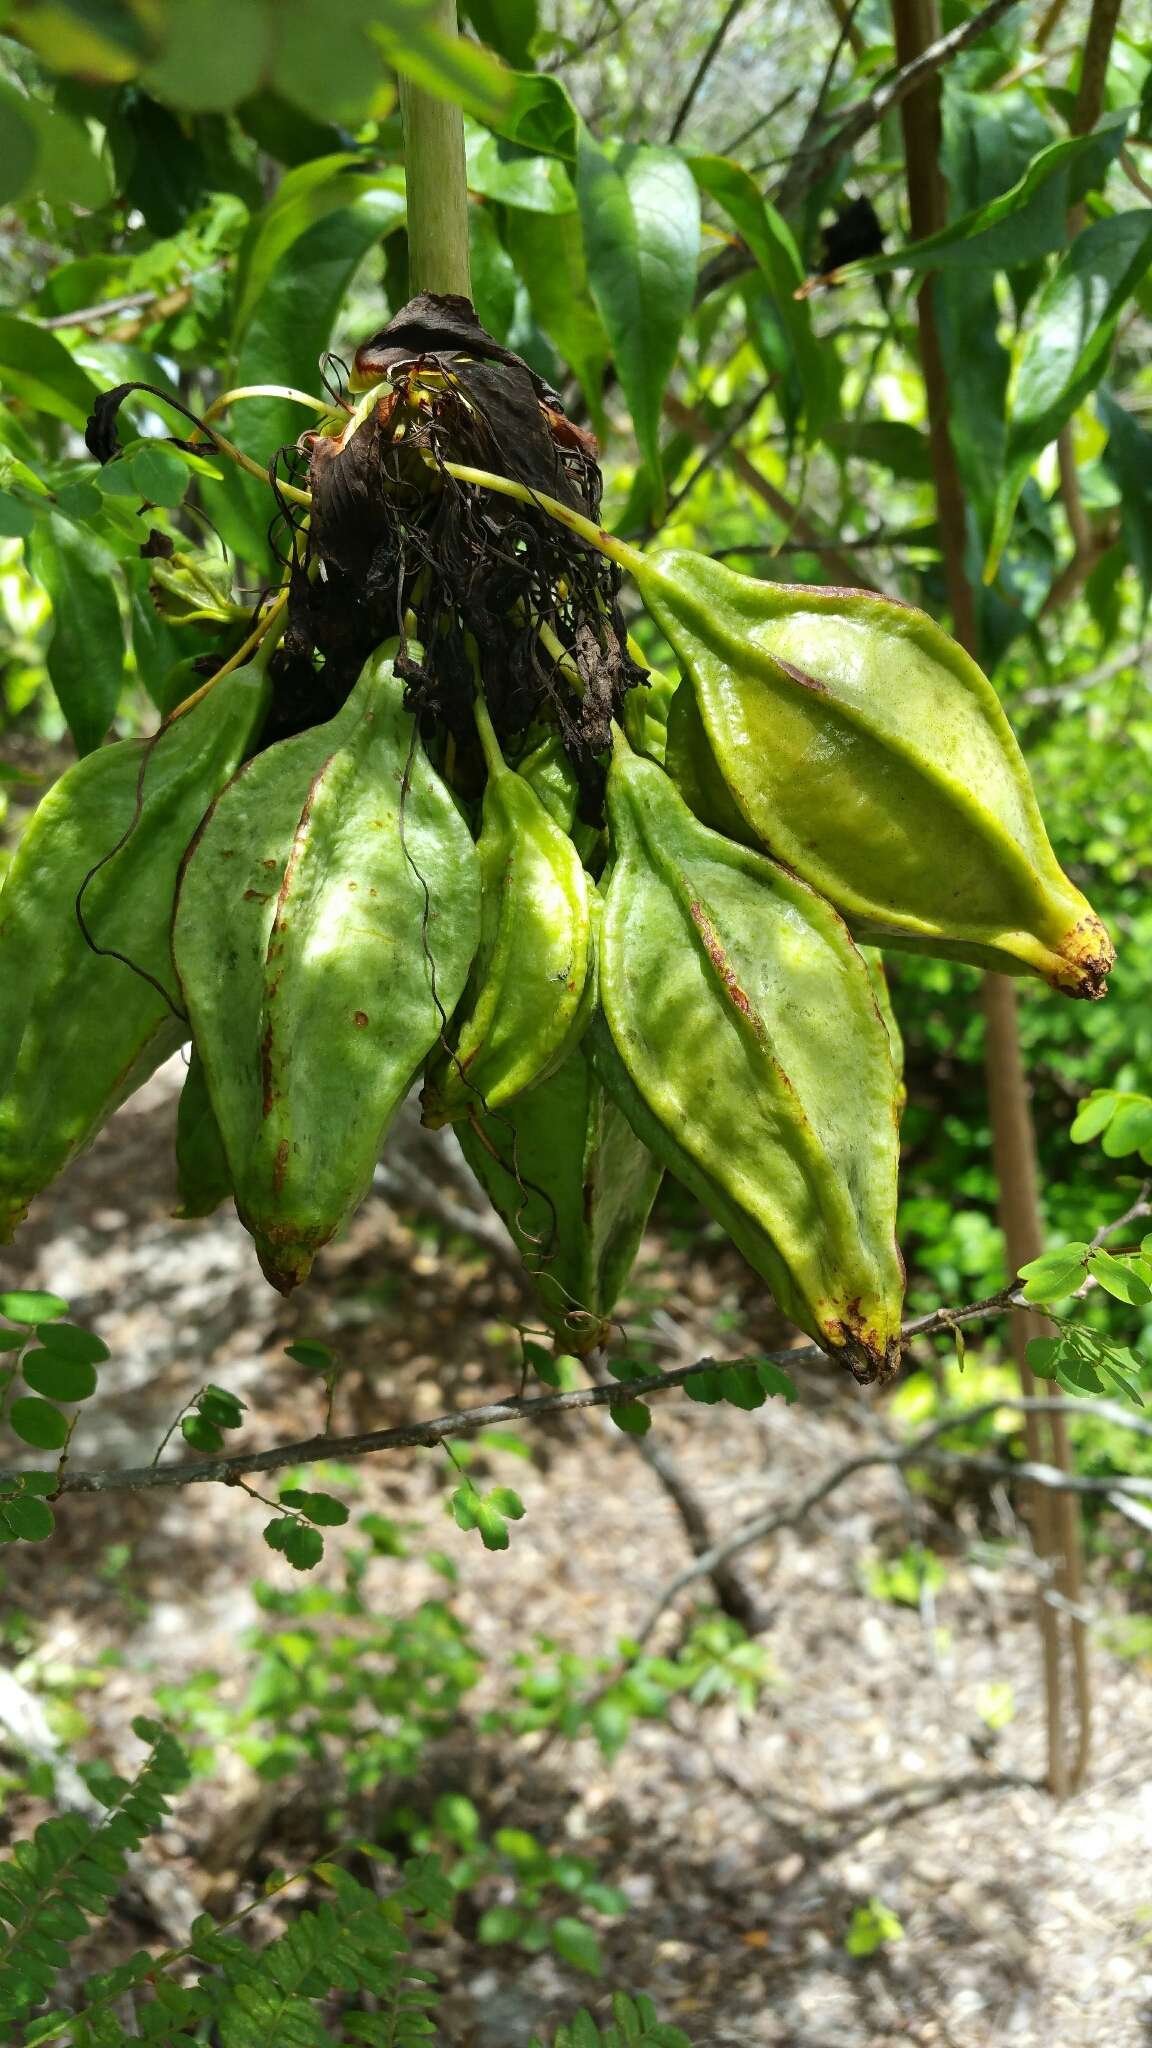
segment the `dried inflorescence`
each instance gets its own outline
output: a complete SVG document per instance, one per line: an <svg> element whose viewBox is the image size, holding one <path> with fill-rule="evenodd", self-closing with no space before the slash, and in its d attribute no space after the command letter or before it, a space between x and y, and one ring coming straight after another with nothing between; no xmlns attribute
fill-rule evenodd
<svg viewBox="0 0 1152 2048"><path fill-rule="evenodd" d="M472 709L479 677L497 736L513 760L532 727L555 727L580 781L585 815L598 812L611 722L644 672L629 658L618 599L619 568L532 503L512 501L452 476L448 463L493 471L596 521L602 484L593 440L566 418L559 398L523 360L488 337L465 300L421 295L357 353L355 379L376 395L337 432L305 435L313 510L299 541L291 576L288 632L272 672L280 690L298 698L314 695L317 680L329 704L343 701L373 648L392 638L402 642L397 668L433 753L451 737L455 777L466 792L484 780Z"/></svg>

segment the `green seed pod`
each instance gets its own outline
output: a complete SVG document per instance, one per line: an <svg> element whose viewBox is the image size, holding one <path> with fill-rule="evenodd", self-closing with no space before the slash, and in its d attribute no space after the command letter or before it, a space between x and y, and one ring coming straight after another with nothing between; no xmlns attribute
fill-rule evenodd
<svg viewBox="0 0 1152 2048"><path fill-rule="evenodd" d="M530 1088L555 1066L568 1047L581 1013L592 961L589 885L575 847L525 780L506 766L484 702L477 698L476 719L488 771L477 851L481 878L481 938L468 992L451 1032L451 1046L433 1054L422 1097L424 1125L435 1129L469 1115L473 1108L493 1110Z"/></svg>
<svg viewBox="0 0 1152 2048"><path fill-rule="evenodd" d="M333 1236L367 1190L389 1123L462 994L479 934L479 892L475 846L450 793L427 761L388 658L371 658L343 708L331 721L267 749L233 780L207 818L184 867L174 931L175 959L231 1172L238 1214L253 1235L266 1277L285 1293L306 1277L316 1251Z"/></svg>
<svg viewBox="0 0 1152 2048"><path fill-rule="evenodd" d="M584 866L592 873L598 872L606 842L606 835L600 827L583 822L579 816L579 783L558 734L549 732L517 762L517 771L534 791L552 818L571 839Z"/></svg>
<svg viewBox="0 0 1152 2048"><path fill-rule="evenodd" d="M875 947L860 945L858 949L865 962L877 1008L887 1031L897 1083L896 1098L898 1113L902 1114L907 1102L907 1088L905 1082L905 1057L904 1042L892 1003L887 974L882 953Z"/></svg>
<svg viewBox="0 0 1152 2048"><path fill-rule="evenodd" d="M600 977L601 1017L593 1031L604 1080L646 1144L710 1209L795 1321L864 1380L888 1376L898 1364L903 1274L894 1231L898 1145L894 1064L865 966L839 918L824 900L775 863L708 830L693 817L664 771L632 754L618 741L609 775L607 804L616 857L605 910Z"/></svg>
<svg viewBox="0 0 1152 2048"><path fill-rule="evenodd" d="M180 1207L174 1212L178 1219L185 1220L208 1216L232 1195L232 1182L224 1147L210 1098L203 1063L197 1051L193 1048L177 1110L176 1158Z"/></svg>
<svg viewBox="0 0 1152 2048"><path fill-rule="evenodd" d="M171 957L172 912L180 861L208 806L242 759L266 709L267 687L262 668L254 664L226 676L186 712L170 720L153 740L123 740L98 749L73 766L46 795L27 826L0 895L0 1240L9 1237L33 1198L92 1139L110 1115L188 1035Z"/></svg>
<svg viewBox="0 0 1152 2048"><path fill-rule="evenodd" d="M582 1354L603 1343L610 1330L609 1318L631 1270L663 1172L604 1089L586 1049L574 1050L553 1076L497 1113L454 1126L467 1162L508 1229L528 1271L546 1319L565 1348Z"/></svg>
<svg viewBox="0 0 1152 2048"><path fill-rule="evenodd" d="M1034 972L1070 995L1101 996L1114 951L1102 924L1060 868L1050 847L1022 757L996 694L975 663L926 616L911 607L870 593L766 584L687 551L648 556L637 574L645 602L691 676L714 764L755 841L836 903L862 937L964 959L1008 973ZM708 769L699 772L693 794L708 822L725 822L713 813Z"/></svg>

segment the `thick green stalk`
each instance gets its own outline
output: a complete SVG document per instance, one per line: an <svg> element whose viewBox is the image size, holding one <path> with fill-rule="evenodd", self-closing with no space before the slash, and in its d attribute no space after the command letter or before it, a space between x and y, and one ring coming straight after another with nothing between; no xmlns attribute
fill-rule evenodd
<svg viewBox="0 0 1152 2048"><path fill-rule="evenodd" d="M461 108L435 97L403 76L400 81L400 104L404 130L408 223L410 290L470 296L469 226L463 123ZM431 20L449 36L457 35L457 0L435 0Z"/></svg>

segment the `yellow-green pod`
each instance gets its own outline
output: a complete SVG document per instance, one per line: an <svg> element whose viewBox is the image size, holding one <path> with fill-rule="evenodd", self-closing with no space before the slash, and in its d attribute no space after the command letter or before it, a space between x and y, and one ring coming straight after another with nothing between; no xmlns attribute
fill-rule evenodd
<svg viewBox="0 0 1152 2048"><path fill-rule="evenodd" d="M475 845L449 791L426 758L389 658L372 656L335 718L269 748L232 780L206 820L182 872L173 949L242 1221L253 1235L265 1275L284 1293L306 1277L317 1250L333 1236L365 1194L391 1120L463 992L479 934L479 894Z"/></svg>
<svg viewBox="0 0 1152 2048"><path fill-rule="evenodd" d="M585 1046L576 1049L549 1078L496 1113L456 1123L455 1131L467 1162L505 1224L521 1256L545 1318L564 1348L582 1354L604 1342L611 1330L610 1317L631 1270L663 1171L606 1091Z"/></svg>
<svg viewBox="0 0 1152 2048"><path fill-rule="evenodd" d="M636 572L644 600L692 679L702 727L727 791L757 842L839 906L859 935L1015 973L1032 972L1073 996L1101 996L1114 953L1106 930L1053 855L1019 748L995 692L974 661L923 612L873 593L764 583L685 550L645 557Z"/></svg>
<svg viewBox="0 0 1152 2048"><path fill-rule="evenodd" d="M588 880L574 845L523 777L505 765L485 704L477 698L476 717L488 771L477 850L481 877L481 940L460 1014L452 1023L449 1047L434 1051L422 1095L423 1123L432 1129L468 1116L474 1108L493 1110L527 1090L549 1071L567 1048L580 1017L593 959Z"/></svg>
<svg viewBox="0 0 1152 2048"><path fill-rule="evenodd" d="M179 866L204 813L239 763L259 728L268 700L263 664L255 663L224 677L186 712L172 717L154 738L118 741L86 755L54 784L28 823L0 894L0 1240L9 1237L33 1198L94 1137L107 1118L189 1035L171 956L171 925Z"/></svg>
<svg viewBox="0 0 1152 2048"><path fill-rule="evenodd" d="M895 1069L865 964L832 906L780 866L706 828L692 815L663 770L631 753L620 738L608 774L608 807L615 857L606 903L600 967L601 1017L593 1031L603 1077L643 1141L711 1210L796 1322L863 1379L887 1378L898 1364L903 1269L894 1234L898 1145Z"/></svg>

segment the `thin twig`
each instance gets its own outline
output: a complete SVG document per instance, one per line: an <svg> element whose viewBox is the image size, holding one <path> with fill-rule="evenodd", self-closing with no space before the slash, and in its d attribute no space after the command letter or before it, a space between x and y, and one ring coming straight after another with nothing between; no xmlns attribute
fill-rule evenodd
<svg viewBox="0 0 1152 2048"><path fill-rule="evenodd" d="M629 1664L643 1651L663 1613L685 1588L699 1578L709 1576L738 1553L800 1523L850 1479L863 1470L923 1464L962 1466L992 1477L1021 1480L1047 1490L1120 1498L1152 1496L1151 1479L1094 1478L1062 1472L1047 1463L989 1459L982 1454L934 1450L940 1438L1002 1410L1033 1414L1098 1414L1128 1427L1136 1434L1152 1437L1152 1423L1110 1402L1078 1402L1060 1397L1005 1397L944 1417L906 1445L857 1453L829 1469L797 1500L747 1521L710 1549L699 1554L666 1582L639 1628L631 1632ZM618 1672L605 1689L618 1681Z"/></svg>
<svg viewBox="0 0 1152 2048"><path fill-rule="evenodd" d="M709 41L675 115L668 139L670 145L677 142L700 89L725 40L730 28L747 0L730 0L728 5Z"/></svg>
<svg viewBox="0 0 1152 2048"><path fill-rule="evenodd" d="M68 1472L62 1491L86 1493L175 1487L205 1483L232 1483L241 1475L332 1459L370 1455L380 1451L439 1446L446 1439L513 1421L536 1421L552 1414L600 1406L622 1398L619 1385L590 1387L526 1398L517 1397L451 1413L430 1420L341 1438L322 1436L251 1452L242 1452L175 1465ZM952 1329L958 1323L989 1320L1020 1304L1014 1288L1008 1288L967 1306L935 1312L912 1320L904 1329L904 1342ZM694 1373L717 1364L742 1362L707 1359L628 1383L629 1396L646 1397L680 1385ZM789 1350L757 1355L787 1368L827 1362L828 1354L813 1343ZM1 1468L0 1486L17 1484L25 1476L22 1468Z"/></svg>

